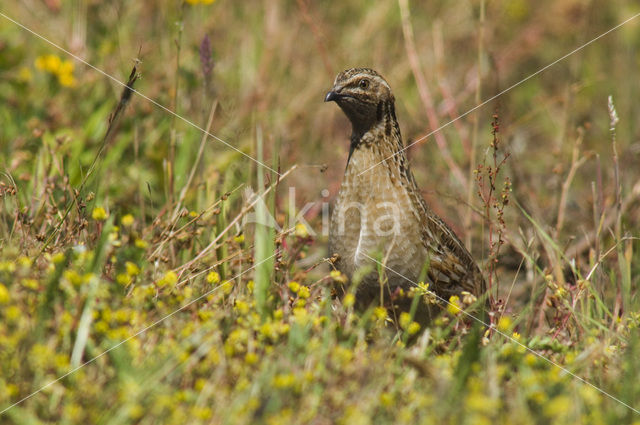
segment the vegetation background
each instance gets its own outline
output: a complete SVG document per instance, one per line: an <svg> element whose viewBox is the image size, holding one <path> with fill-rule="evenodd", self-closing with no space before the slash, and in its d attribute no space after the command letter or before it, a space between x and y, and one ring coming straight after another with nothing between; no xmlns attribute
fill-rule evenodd
<svg viewBox="0 0 640 425"><path fill-rule="evenodd" d="M329 423L515 423L640 423L640 304L638 298L640 247L640 16L565 58L567 54L640 12L638 2L621 0L323 1L170 1L27 0L0 4L0 424ZM353 66L370 66L381 72L393 86L404 141L413 141L447 125L409 149L413 170L428 202L463 238L490 277L494 310L489 333L469 326L458 299L428 329L420 329L409 314L393 319L380 307L364 313L353 311L353 296L334 299L331 289L349 283L326 262L326 235L321 232L323 207L337 193L348 150L349 124L335 105L321 102L338 71ZM136 91L123 109L122 92L133 66ZM252 224L248 218L274 215L278 230ZM308 204L304 223L289 220ZM562 57L560 62L513 86Z"/></svg>

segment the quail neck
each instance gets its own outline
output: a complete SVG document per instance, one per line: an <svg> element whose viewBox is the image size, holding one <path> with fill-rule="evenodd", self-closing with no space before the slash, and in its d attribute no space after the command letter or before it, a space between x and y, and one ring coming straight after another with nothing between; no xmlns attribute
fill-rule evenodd
<svg viewBox="0 0 640 425"><path fill-rule="evenodd" d="M444 298L466 291L476 296L484 292L484 280L474 260L455 234L440 218L431 211L422 197L408 164L394 107L395 100L389 84L376 71L366 68L353 68L342 72L337 76L332 89L326 94L325 101L335 101L351 122L352 128L349 155L343 181L332 211L329 240L330 255L337 254L336 267L352 279L360 269L378 270L371 258L384 258L389 295L399 289L410 289L425 273L433 291ZM370 270L362 280L356 295L360 305L369 304L380 296L380 275Z"/></svg>

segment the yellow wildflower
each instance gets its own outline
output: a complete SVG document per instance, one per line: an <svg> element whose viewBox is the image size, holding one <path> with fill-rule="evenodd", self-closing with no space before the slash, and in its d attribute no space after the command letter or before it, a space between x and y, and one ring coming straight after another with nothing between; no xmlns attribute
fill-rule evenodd
<svg viewBox="0 0 640 425"><path fill-rule="evenodd" d="M308 287L306 286L301 286L299 289L298 294L301 298L305 299L310 297L310 291Z"/></svg>
<svg viewBox="0 0 640 425"><path fill-rule="evenodd" d="M59 264L65 261L66 258L64 254L65 253L59 252L52 256L52 262L56 264Z"/></svg>
<svg viewBox="0 0 640 425"><path fill-rule="evenodd" d="M245 302L240 300L236 300L235 307L235 308L240 314L245 315L249 312L249 305Z"/></svg>
<svg viewBox="0 0 640 425"><path fill-rule="evenodd" d="M299 307L297 307L293 309L293 314L297 322L298 323L303 326L307 324L309 320L308 313L306 309Z"/></svg>
<svg viewBox="0 0 640 425"><path fill-rule="evenodd" d="M343 305L348 308L353 306L355 302L355 298L354 294L350 293L346 294L343 301Z"/></svg>
<svg viewBox="0 0 640 425"><path fill-rule="evenodd" d="M69 282L75 286L79 286L83 283L83 279L81 275L74 270L65 270L63 274L64 278Z"/></svg>
<svg viewBox="0 0 640 425"><path fill-rule="evenodd" d="M536 355L532 354L533 353L528 353L525 357L525 363L529 366L533 366L537 363L537 359Z"/></svg>
<svg viewBox="0 0 640 425"><path fill-rule="evenodd" d="M6 307L5 315L6 319L11 322L15 321L19 318L21 314L21 310L16 306L11 306L7 308Z"/></svg>
<svg viewBox="0 0 640 425"><path fill-rule="evenodd" d="M40 56L36 58L35 65L38 69L52 73L56 73L59 71L61 63L62 63L61 59L57 56L52 54Z"/></svg>
<svg viewBox="0 0 640 425"><path fill-rule="evenodd" d="M213 416L213 412L211 408L210 407L202 406L194 406L191 410L192 416L196 418L201 420L205 420L205 421L209 419Z"/></svg>
<svg viewBox="0 0 640 425"><path fill-rule="evenodd" d="M257 355L255 353L251 352L245 355L245 363L249 365L252 365L257 363L259 359Z"/></svg>
<svg viewBox="0 0 640 425"><path fill-rule="evenodd" d="M379 320L383 320L387 318L387 309L383 307L376 307L373 313L375 317Z"/></svg>
<svg viewBox="0 0 640 425"><path fill-rule="evenodd" d="M37 69L50 73L57 77L59 83L64 86L69 87L74 86L76 82L73 75L74 67L74 62L67 60L61 60L61 58L55 55L50 54L50 55L39 56L35 61L35 65Z"/></svg>
<svg viewBox="0 0 640 425"><path fill-rule="evenodd" d="M15 271L16 270L16 266L13 262L7 261L2 261L4 262L0 262L0 271L5 271L11 273Z"/></svg>
<svg viewBox="0 0 640 425"><path fill-rule="evenodd" d="M194 389L198 391L199 392L201 392L205 386L207 382L206 380L202 378L197 378L194 384Z"/></svg>
<svg viewBox="0 0 640 425"><path fill-rule="evenodd" d="M21 267L26 269L30 268L32 264L32 260L28 257L24 256L20 256L17 260L17 262Z"/></svg>
<svg viewBox="0 0 640 425"><path fill-rule="evenodd" d="M92 214L92 218L97 221L103 221L107 219L108 218L108 214L104 208L102 207L97 207L93 209Z"/></svg>
<svg viewBox="0 0 640 425"><path fill-rule="evenodd" d="M571 410L573 404L571 398L565 395L558 395L550 400L545 404L543 408L543 412L547 417L551 418L566 417Z"/></svg>
<svg viewBox="0 0 640 425"><path fill-rule="evenodd" d="M454 295L449 298L449 302L447 305L447 311L452 314L456 315L460 313L462 311L461 307L462 307L459 297L456 295Z"/></svg>
<svg viewBox="0 0 640 425"><path fill-rule="evenodd" d="M420 324L414 321L412 322L411 322L407 328L407 333L408 331L409 335L413 335L417 333L420 329Z"/></svg>
<svg viewBox="0 0 640 425"><path fill-rule="evenodd" d="M9 302L10 298L9 292L5 285L1 283L0 283L0 304L6 304Z"/></svg>
<svg viewBox="0 0 640 425"><path fill-rule="evenodd" d="M173 271L168 271L163 278L162 278L157 282L157 286L161 287L168 286L174 287L178 280L178 278L177 274Z"/></svg>
<svg viewBox="0 0 640 425"><path fill-rule="evenodd" d="M125 264L127 274L131 276L135 276L139 274L140 270L138 266L135 263L128 261Z"/></svg>
<svg viewBox="0 0 640 425"><path fill-rule="evenodd" d="M132 280L130 275L121 273L116 276L116 280L119 284L123 286L128 286L130 283L131 285Z"/></svg>
<svg viewBox="0 0 640 425"><path fill-rule="evenodd" d="M287 388L293 386L295 382L295 376L292 374L279 374L274 377L273 382L274 387L279 388Z"/></svg>
<svg viewBox="0 0 640 425"><path fill-rule="evenodd" d="M131 214L127 214L121 218L121 224L125 227L130 227L134 222L134 218Z"/></svg>
<svg viewBox="0 0 640 425"><path fill-rule="evenodd" d="M65 60L60 63L58 70L58 74L69 74L73 73L74 69L74 63L69 60Z"/></svg>
<svg viewBox="0 0 640 425"><path fill-rule="evenodd" d="M73 87L77 84L76 83L75 77L71 74L65 73L61 73L57 74L58 81L62 86L69 87Z"/></svg>
<svg viewBox="0 0 640 425"><path fill-rule="evenodd" d="M509 330L511 326L511 319L507 316L501 316L499 320L497 325L497 329L502 332L505 332Z"/></svg>
<svg viewBox="0 0 640 425"><path fill-rule="evenodd" d="M347 278L346 276L339 271L338 270L334 270L330 272L330 275L333 280L340 283L346 283L348 279Z"/></svg>
<svg viewBox="0 0 640 425"><path fill-rule="evenodd" d="M300 288L300 284L299 283L295 281L291 281L288 285L289 289L294 293L297 293Z"/></svg>
<svg viewBox="0 0 640 425"><path fill-rule="evenodd" d="M220 286L222 287L223 293L227 295L230 294L233 288L233 282L235 281L229 280L224 280L226 281L222 282Z"/></svg>
<svg viewBox="0 0 640 425"><path fill-rule="evenodd" d="M138 248L142 249L146 249L148 245L149 244L145 241L141 239L136 239L135 242L135 246Z"/></svg>
<svg viewBox="0 0 640 425"><path fill-rule="evenodd" d="M128 416L133 419L137 419L141 418L144 414L145 411L143 407L138 403L133 403L135 404L130 405L127 410Z"/></svg>
<svg viewBox="0 0 640 425"><path fill-rule="evenodd" d="M26 278L22 280L23 287L24 286L30 289L37 290L39 287L39 283L36 279Z"/></svg>
<svg viewBox="0 0 640 425"><path fill-rule="evenodd" d="M399 322L400 326L404 329L408 329L407 328L411 322L411 318L410 314L406 312L402 312L400 315Z"/></svg>
<svg viewBox="0 0 640 425"><path fill-rule="evenodd" d="M390 407L393 405L394 399L393 395L387 392L383 392L380 396L380 403L385 407Z"/></svg>
<svg viewBox="0 0 640 425"><path fill-rule="evenodd" d="M305 225L301 223L299 223L295 225L295 235L298 237L302 238L306 238L309 234L307 229Z"/></svg>
<svg viewBox="0 0 640 425"><path fill-rule="evenodd" d="M211 271L207 276L206 278L207 282L211 283L212 284L216 284L220 282L220 275L215 271Z"/></svg>

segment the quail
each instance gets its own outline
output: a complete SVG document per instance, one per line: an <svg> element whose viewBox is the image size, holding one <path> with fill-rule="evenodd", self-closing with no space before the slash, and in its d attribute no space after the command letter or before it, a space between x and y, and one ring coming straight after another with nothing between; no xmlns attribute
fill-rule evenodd
<svg viewBox="0 0 640 425"><path fill-rule="evenodd" d="M388 303L394 294L406 292L423 276L439 300L449 300L452 295L463 296L469 294L478 298L485 292L485 282L474 259L450 227L429 208L422 196L409 166L394 108L394 96L389 85L380 74L369 68L352 68L338 74L331 90L326 94L325 102L335 101L351 122L352 128L348 158L343 180L331 214L329 234L329 253L336 256L335 267L352 280L359 270L365 270L356 291L356 300L360 306L369 306L382 298L384 303ZM428 321L440 308L424 306L422 321ZM383 262L386 277L382 280L378 274L379 266L373 259ZM391 307L405 310L408 306L392 302Z"/></svg>

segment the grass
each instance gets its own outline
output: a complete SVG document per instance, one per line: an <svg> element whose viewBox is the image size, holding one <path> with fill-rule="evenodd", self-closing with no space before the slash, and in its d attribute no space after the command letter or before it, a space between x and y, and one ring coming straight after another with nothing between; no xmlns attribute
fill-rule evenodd
<svg viewBox="0 0 640 425"><path fill-rule="evenodd" d="M429 204L467 241L492 282L493 332L473 326L454 305L424 329L408 313L392 319L382 307L358 312L346 277L331 268L322 231L324 202L337 191L348 149L348 124L335 107L320 102L338 70L355 65L372 65L388 78L396 94L398 116L407 142L420 137L640 11L633 2L518 1L436 2L270 2L255 4L224 2L60 2L2 5L0 11L61 45L154 100L237 148L239 153L109 80L0 17L0 423L203 424L534 423L640 423L640 374L639 229L638 123L640 22L632 22L439 132L436 143L426 141L409 149L413 169ZM304 216L310 227L288 220L311 202ZM343 285L348 293L341 301L333 293ZM424 291L415 290L415 302L423 302ZM251 155L271 170L242 156ZM264 226L271 216L278 227Z"/></svg>

